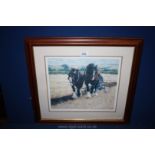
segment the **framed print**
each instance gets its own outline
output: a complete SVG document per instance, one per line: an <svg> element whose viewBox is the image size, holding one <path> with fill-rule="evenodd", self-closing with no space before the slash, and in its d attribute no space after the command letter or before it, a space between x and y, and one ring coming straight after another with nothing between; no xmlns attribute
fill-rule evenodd
<svg viewBox="0 0 155 155"><path fill-rule="evenodd" d="M37 121L46 122L117 122L119 123L128 121L130 116L138 71L143 41L142 39L107 38L80 38L76 37L74 38L38 38L26 39L26 45L27 49L26 51L29 73L32 98Z"/></svg>

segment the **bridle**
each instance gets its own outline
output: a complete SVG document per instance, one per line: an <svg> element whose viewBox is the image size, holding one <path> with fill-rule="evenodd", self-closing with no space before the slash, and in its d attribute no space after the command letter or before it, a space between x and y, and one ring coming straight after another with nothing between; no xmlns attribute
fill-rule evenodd
<svg viewBox="0 0 155 155"><path fill-rule="evenodd" d="M91 80L96 80L97 79L99 75L98 71L96 67L95 68L94 66L92 75Z"/></svg>
<svg viewBox="0 0 155 155"><path fill-rule="evenodd" d="M78 81L80 77L80 73L78 69L77 71L76 68L73 72L73 69L69 74L69 78L72 78L72 81L68 80L71 81L69 82L73 84L73 80L75 80L76 78L76 83ZM77 74L77 78L76 77Z"/></svg>

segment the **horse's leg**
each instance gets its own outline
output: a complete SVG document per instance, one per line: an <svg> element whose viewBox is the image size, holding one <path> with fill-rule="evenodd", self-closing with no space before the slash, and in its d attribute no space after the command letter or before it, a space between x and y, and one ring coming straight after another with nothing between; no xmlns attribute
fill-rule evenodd
<svg viewBox="0 0 155 155"><path fill-rule="evenodd" d="M83 87L84 77L82 76L81 75L76 85L77 89L77 96L80 97L82 93L81 91L82 85Z"/></svg>
<svg viewBox="0 0 155 155"><path fill-rule="evenodd" d="M97 90L98 92L98 87L97 89L99 82L99 80L97 80L95 84L95 89L94 87L95 91L95 95L97 96L98 94Z"/></svg>
<svg viewBox="0 0 155 155"><path fill-rule="evenodd" d="M91 88L91 89L90 93L93 94L95 88L94 83L92 83Z"/></svg>
<svg viewBox="0 0 155 155"><path fill-rule="evenodd" d="M81 88L77 88L77 96L80 97L81 96L80 89Z"/></svg>
<svg viewBox="0 0 155 155"><path fill-rule="evenodd" d="M97 89L98 81L93 81L92 84L91 90L91 94L95 93L93 94L97 96L98 94L97 93Z"/></svg>
<svg viewBox="0 0 155 155"><path fill-rule="evenodd" d="M72 88L73 92L72 98L75 99L77 98L75 86L73 84Z"/></svg>
<svg viewBox="0 0 155 155"><path fill-rule="evenodd" d="M86 83L87 94L87 98L90 98L91 96L90 92L89 83L86 82L85 85Z"/></svg>

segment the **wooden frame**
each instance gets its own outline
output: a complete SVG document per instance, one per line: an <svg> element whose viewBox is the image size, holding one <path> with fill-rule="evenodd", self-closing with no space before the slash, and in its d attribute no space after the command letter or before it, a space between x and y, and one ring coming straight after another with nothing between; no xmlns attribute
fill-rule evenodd
<svg viewBox="0 0 155 155"><path fill-rule="evenodd" d="M133 99L134 98L136 83L140 61L140 58L142 49L143 41L142 39L114 38L90 38L72 37L68 37L64 38L34 38L26 39L26 54L29 73L29 78L32 96L32 100L34 108L36 119L37 121L42 122L52 123L54 122L58 123L71 122L96 122L117 123L121 123L128 122L130 117ZM91 47L122 47L132 47L134 48L132 61L131 68L131 73L129 79L129 83L127 95L123 117L120 119L114 119L116 118L108 119L103 119L105 118L97 119L87 119L83 118L65 119L59 119L47 118L43 119L41 115L41 110L39 102L38 86L37 79L35 62L34 55L34 47L46 47L50 47Z"/></svg>

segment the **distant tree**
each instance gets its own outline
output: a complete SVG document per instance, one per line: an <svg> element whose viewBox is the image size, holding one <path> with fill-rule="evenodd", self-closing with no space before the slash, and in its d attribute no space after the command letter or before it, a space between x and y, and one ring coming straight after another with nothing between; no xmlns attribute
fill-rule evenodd
<svg viewBox="0 0 155 155"><path fill-rule="evenodd" d="M64 65L60 65L63 67L65 71L69 71L69 66L66 64L62 64Z"/></svg>
<svg viewBox="0 0 155 155"><path fill-rule="evenodd" d="M48 67L48 73L51 74L55 74L57 72L56 68L50 67Z"/></svg>
<svg viewBox="0 0 155 155"><path fill-rule="evenodd" d="M80 69L81 71L85 71L86 69L83 65Z"/></svg>
<svg viewBox="0 0 155 155"><path fill-rule="evenodd" d="M51 74L52 70L51 66L50 68L49 66L48 69L49 74Z"/></svg>

